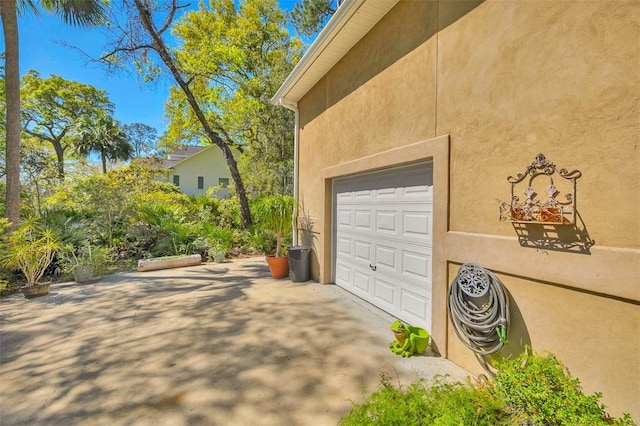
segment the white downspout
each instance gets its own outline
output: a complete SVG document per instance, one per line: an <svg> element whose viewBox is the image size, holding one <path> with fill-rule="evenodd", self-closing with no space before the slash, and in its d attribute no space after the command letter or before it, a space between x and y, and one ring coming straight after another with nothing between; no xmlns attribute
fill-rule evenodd
<svg viewBox="0 0 640 426"><path fill-rule="evenodd" d="M278 105L282 106L294 112L294 184L293 192L296 205L299 205L299 110L296 104L287 103L283 98L279 98ZM296 224L297 222L297 217L295 217L293 227L292 246L296 246L298 239L298 232Z"/></svg>

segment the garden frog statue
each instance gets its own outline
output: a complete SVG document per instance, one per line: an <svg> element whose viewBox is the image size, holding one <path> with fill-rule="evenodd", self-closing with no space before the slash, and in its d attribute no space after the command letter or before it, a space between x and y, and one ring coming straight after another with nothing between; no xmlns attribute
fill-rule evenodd
<svg viewBox="0 0 640 426"><path fill-rule="evenodd" d="M389 345L392 352L405 357L409 357L415 354L421 354L425 352L428 342L429 334L425 329L403 324L400 320L396 320L391 324L390 329L394 332L396 339Z"/></svg>

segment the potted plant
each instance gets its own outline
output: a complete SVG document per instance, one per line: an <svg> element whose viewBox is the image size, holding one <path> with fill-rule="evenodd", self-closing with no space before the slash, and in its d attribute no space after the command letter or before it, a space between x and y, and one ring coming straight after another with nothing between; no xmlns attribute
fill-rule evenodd
<svg viewBox="0 0 640 426"><path fill-rule="evenodd" d="M209 250L208 253L211 259L216 263L222 263L224 260L229 250L229 244L222 241L216 241Z"/></svg>
<svg viewBox="0 0 640 426"><path fill-rule="evenodd" d="M71 268L74 278L77 283L84 283L93 279L94 275L94 262L92 250L90 243L88 241L85 247L79 248L77 251L72 248L69 252L71 253L73 266Z"/></svg>
<svg viewBox="0 0 640 426"><path fill-rule="evenodd" d="M300 213L298 217L298 229L300 232L300 241L303 246L311 247L313 244L313 227L314 225L313 220L309 213L304 209L304 205L302 203L298 209Z"/></svg>
<svg viewBox="0 0 640 426"><path fill-rule="evenodd" d="M26 278L26 283L22 290L25 297L29 298L48 294L50 283L39 283L56 252L62 248L61 240L52 229L41 225L37 218L29 218L4 238L5 248L0 256L0 261L6 268L20 269Z"/></svg>
<svg viewBox="0 0 640 426"><path fill-rule="evenodd" d="M289 268L288 257L283 254L283 237L287 236L291 233L293 225L293 218L296 202L293 197L285 195L276 195L263 198L257 206L256 217L259 224L263 229L272 232L276 235L276 245L275 256L267 255L266 260L268 264L273 278L286 278L289 274Z"/></svg>

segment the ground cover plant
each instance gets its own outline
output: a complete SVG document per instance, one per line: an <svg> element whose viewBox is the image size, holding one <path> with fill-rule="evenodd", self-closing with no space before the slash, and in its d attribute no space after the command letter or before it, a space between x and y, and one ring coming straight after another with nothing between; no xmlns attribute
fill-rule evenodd
<svg viewBox="0 0 640 426"><path fill-rule="evenodd" d="M493 395L502 400L519 424L591 426L614 424L631 425L635 424L627 413L617 420L607 414L605 405L599 402L603 394L599 392L587 396L583 391L579 379L571 375L567 369L557 357L550 353L533 355L526 352L513 359L497 363L499 368L495 378L495 384L491 389Z"/></svg>
<svg viewBox="0 0 640 426"><path fill-rule="evenodd" d="M524 353L516 358L500 362L495 379L488 383L452 383L445 377L439 377L429 384L419 380L405 388L393 386L389 376L383 375L379 389L366 398L363 403L355 403L350 413L342 420L341 425L349 426L362 425L443 425L489 425L570 426L635 425L629 414L625 414L620 418L615 418L607 414L605 406L599 401L603 394L584 395L579 379L570 374L558 358L550 354L534 354Z"/></svg>
<svg viewBox="0 0 640 426"><path fill-rule="evenodd" d="M485 389L473 386L469 383L452 383L444 377L440 377L430 384L420 381L411 384L406 389L393 386L389 376L383 375L379 389L375 392L363 403L355 405L349 415L344 418L340 424L346 426L376 425L395 426L408 426L431 425L439 426L452 425L507 425L509 416L500 401Z"/></svg>

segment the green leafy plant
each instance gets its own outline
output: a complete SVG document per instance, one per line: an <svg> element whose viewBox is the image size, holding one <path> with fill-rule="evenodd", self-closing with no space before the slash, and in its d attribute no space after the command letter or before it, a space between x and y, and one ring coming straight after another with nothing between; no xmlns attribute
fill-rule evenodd
<svg viewBox="0 0 640 426"><path fill-rule="evenodd" d="M542 425L591 426L613 424L634 425L628 414L619 419L614 419L605 412L605 406L598 401L603 395L598 392L591 395L585 395L581 387L579 379L571 375L558 358L549 353L543 355L531 354L526 352L513 359L499 362L492 393L498 398L502 399L519 421Z"/></svg>
<svg viewBox="0 0 640 426"><path fill-rule="evenodd" d="M241 233L241 245L242 243L241 252L244 253L266 253L273 250L276 245L275 235L265 231L258 227L254 226Z"/></svg>
<svg viewBox="0 0 640 426"><path fill-rule="evenodd" d="M598 402L602 394L585 395L577 378L571 376L559 360L551 354L535 355L525 353L513 359L498 362L498 372L493 382L480 382L475 386L470 383L450 383L440 376L428 387L421 381L409 385L406 389L392 387L388 376L383 375L380 388L360 404L355 404L349 415L342 420L341 425L510 425L533 426L569 426L636 425L628 413L619 418L610 417L605 411L605 406Z"/></svg>
<svg viewBox="0 0 640 426"><path fill-rule="evenodd" d="M293 225L293 218L296 202L293 197L285 195L273 195L275 196L266 197L260 200L255 206L255 216L260 226L267 231L273 232L276 236L276 257L281 257L283 250L283 237L287 236L291 233Z"/></svg>
<svg viewBox="0 0 640 426"><path fill-rule="evenodd" d="M80 247L68 246L60 252L63 254L63 266L71 272L80 267L89 267L93 274L99 275L107 271L107 265L108 251L106 248L97 246L92 246L87 240L84 245Z"/></svg>
<svg viewBox="0 0 640 426"><path fill-rule="evenodd" d="M346 426L377 425L383 426L395 425L399 426L438 425L444 426L453 425L485 425L490 426L508 424L508 415L503 409L500 401L489 393L485 388L477 388L468 383L451 383L444 377L438 377L429 386L423 381L414 382L405 389L393 387L388 376L383 375L380 387L363 404L355 404L349 415L344 418L340 424Z"/></svg>
<svg viewBox="0 0 640 426"><path fill-rule="evenodd" d="M232 230L218 227L210 223L203 222L198 224L198 230L199 236L194 242L193 246L195 251L199 252L206 260L219 260L227 255L235 243L235 235Z"/></svg>
<svg viewBox="0 0 640 426"><path fill-rule="evenodd" d="M51 229L42 225L37 218L33 217L28 219L20 225L12 232L7 235L4 239L6 246L5 250L0 256L0 261L5 267L9 268L20 269L24 275L27 281L26 286L32 286L37 284L44 274L47 268L51 262L55 253L60 250L62 246L59 236Z"/></svg>

